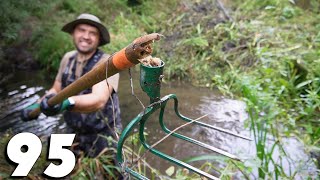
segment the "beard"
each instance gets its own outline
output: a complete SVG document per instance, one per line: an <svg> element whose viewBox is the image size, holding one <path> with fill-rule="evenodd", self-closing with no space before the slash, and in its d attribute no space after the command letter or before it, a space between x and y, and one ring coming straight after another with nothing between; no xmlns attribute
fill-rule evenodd
<svg viewBox="0 0 320 180"><path fill-rule="evenodd" d="M94 48L94 47L86 49L83 49L79 48L76 44L76 48L78 52L85 55L90 54L96 51L97 48Z"/></svg>

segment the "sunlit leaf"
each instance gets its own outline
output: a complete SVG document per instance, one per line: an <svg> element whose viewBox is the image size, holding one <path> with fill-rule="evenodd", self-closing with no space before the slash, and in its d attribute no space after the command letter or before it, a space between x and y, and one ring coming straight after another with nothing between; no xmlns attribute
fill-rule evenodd
<svg viewBox="0 0 320 180"><path fill-rule="evenodd" d="M305 81L301 83L300 83L295 87L298 89L300 89L305 86L311 83L313 80L309 80Z"/></svg>
<svg viewBox="0 0 320 180"><path fill-rule="evenodd" d="M172 176L173 175L175 170L174 166L171 166L165 171L168 176Z"/></svg>
<svg viewBox="0 0 320 180"><path fill-rule="evenodd" d="M266 6L265 8L266 10L275 9L275 6Z"/></svg>
<svg viewBox="0 0 320 180"><path fill-rule="evenodd" d="M204 155L200 156L197 156L188 158L183 160L184 162L188 163L198 161L203 161L214 160L218 160L223 161L227 159L228 158L223 157L225 156L209 155Z"/></svg>

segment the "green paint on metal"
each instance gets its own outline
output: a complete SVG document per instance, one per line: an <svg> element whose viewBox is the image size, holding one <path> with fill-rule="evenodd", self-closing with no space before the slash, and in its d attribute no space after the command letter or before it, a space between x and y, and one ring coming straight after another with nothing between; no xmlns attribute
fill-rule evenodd
<svg viewBox="0 0 320 180"><path fill-rule="evenodd" d="M150 98L150 103L156 102L156 101L160 100L160 96L161 80L163 76L163 68L165 64L162 60L161 62L161 64L162 65L155 67L146 66L142 64L140 66L140 85L143 91L147 93L147 94Z"/></svg>
<svg viewBox="0 0 320 180"><path fill-rule="evenodd" d="M172 94L171 94L167 96L154 103L149 106L135 118L131 121L123 131L121 135L118 143L117 152L117 160L120 166L123 169L138 179L143 179L147 178L142 175L127 167L122 167L126 165L125 164L122 155L122 150L124 143L130 132L136 124L140 123L139 132L139 138L142 145L152 153L162 158L167 160L180 166L188 169L198 174L211 179L219 179L215 177L190 165L186 163L165 154L153 148L147 143L145 138L144 135L145 123L148 119L152 113L153 113L159 109L164 109L166 105L168 100L173 99L177 99L176 95ZM184 138L189 140L188 141L192 143L194 139L186 137ZM162 121L162 118L159 120Z"/></svg>
<svg viewBox="0 0 320 180"><path fill-rule="evenodd" d="M161 67L149 67L141 64L140 69L140 83L141 87L147 94L150 98L150 105L147 107L132 120L126 127L123 131L121 135L118 143L117 152L117 160L121 168L125 171L130 174L135 178L144 180L149 178L147 178L127 166L123 159L122 150L125 141L129 134L133 129L134 126L138 124L140 125L139 130L139 139L141 143L147 150L163 159L167 160L180 166L188 169L202 176L206 177L210 179L219 179L184 162L174 158L155 149L149 145L146 141L144 134L145 124L149 117L156 111L160 109L159 120L160 125L163 130L170 135L208 149L219 153L230 158L234 159L239 160L236 156L196 140L180 134L173 132L166 127L164 123L164 112L166 105L169 100L174 100L174 108L175 112L179 119L188 122L192 121L192 119L186 117L181 114L178 109L178 100L176 94L170 94L160 99L160 95L161 81L164 63L162 62ZM201 122L196 121L192 123L202 126L213 129L235 136L245 139L249 139L226 130Z"/></svg>

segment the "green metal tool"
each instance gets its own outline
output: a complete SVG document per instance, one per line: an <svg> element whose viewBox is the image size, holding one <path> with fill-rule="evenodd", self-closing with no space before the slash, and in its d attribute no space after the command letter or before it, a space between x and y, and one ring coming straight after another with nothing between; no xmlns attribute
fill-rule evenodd
<svg viewBox="0 0 320 180"><path fill-rule="evenodd" d="M174 100L174 109L177 116L182 120L187 122L191 122L193 120L180 114L178 110L178 100L176 94L170 94L161 98L160 97L161 82L164 64L163 61L159 67L151 67L140 64L140 85L143 91L147 93L150 98L150 105L147 107L132 120L126 127L123 131L121 135L118 143L117 152L117 160L119 164L125 171L129 173L134 177L138 179L149 179L130 168L125 166L122 153L122 149L125 141L129 134L133 129L134 125L140 124L139 131L139 139L142 145L148 150L152 153L160 157L180 166L188 169L202 176L206 177L210 179L220 179L216 177L175 158L161 152L151 147L146 141L144 137L145 124L151 114L160 109L159 120L160 125L164 132L170 135L197 145L218 153L228 157L237 160L241 160L234 155L219 149L196 140L175 132L173 132L165 126L164 119L164 112L166 105L169 100ZM235 136L243 139L250 140L249 138L239 135L227 130L223 129L198 121L195 121L192 123L202 126Z"/></svg>

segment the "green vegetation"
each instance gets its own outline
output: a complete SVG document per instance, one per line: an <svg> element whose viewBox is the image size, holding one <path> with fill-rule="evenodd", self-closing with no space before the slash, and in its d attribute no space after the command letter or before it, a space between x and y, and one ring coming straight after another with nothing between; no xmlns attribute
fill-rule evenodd
<svg viewBox="0 0 320 180"><path fill-rule="evenodd" d="M8 162L9 160L6 161L5 153L4 150L6 149L1 147L6 147L10 139L13 137L12 132L9 132L1 136L0 143L1 150L3 150L0 155L0 178L7 179L9 179L16 166L15 166L13 162L10 165ZM32 179L36 179L36 176L42 174L43 169L49 165L49 164L46 160L46 155L47 149L43 147L41 155L32 168L28 176L28 178Z"/></svg>
<svg viewBox="0 0 320 180"><path fill-rule="evenodd" d="M76 180L81 179L118 179L120 176L121 168L115 165L115 158L116 148L106 148L95 158L91 158L80 156L77 160L76 165L72 172L67 176L68 179L72 179ZM129 137L123 149L124 153L124 157L127 161L127 165L137 172L141 174L145 174L149 173L151 177L160 176L160 173L155 169L150 166L145 160L145 158L140 158L145 150L142 145L138 143L138 132ZM40 156L32 168L27 177L29 179L43 179L42 175L44 170L48 167L52 160L47 160L47 150L44 145ZM4 152L0 154L0 178L9 179L11 174L15 170L16 166L14 163L9 164L6 160L5 154ZM1 136L0 143L0 147L5 147L13 136L11 131L6 134ZM107 141L111 143L113 141L112 137L104 137ZM137 152L134 151L133 147L139 147ZM59 163L59 161L52 163ZM136 162L137 158L139 160Z"/></svg>
<svg viewBox="0 0 320 180"><path fill-rule="evenodd" d="M240 98L246 102L249 116L248 126L252 129L257 149L257 157L255 165L245 165L226 160L218 160L228 163L221 175L223 179L230 179L235 172L240 170L245 177L253 171L258 168L258 176L263 179L295 178L295 171L290 174L283 173L282 163L272 158L273 151L277 147L286 156L281 140L282 136L295 136L305 144L307 153L314 152L320 154L320 26L320 3L316 0L297 1L299 5L293 0L263 0L227 1L228 12L229 17L210 0L174 2L167 0L159 2L155 0L145 1L136 1L135 5L129 5L126 0L108 1L101 1L97 0L85 1L72 0L66 1L40 1L31 0L27 3L23 1L5 1L0 4L0 10L1 16L0 25L3 30L0 34L2 39L0 47L25 40L26 37L20 37L18 33L30 25L33 31L32 36L29 40L29 48L45 69L56 70L63 54L72 49L70 38L67 34L60 32L61 26L83 12L97 14L109 28L111 35L111 44L103 48L107 53L112 53L124 47L135 38L145 33L158 32L163 34L168 38L155 45L156 56L161 57L166 63L165 73L167 79L176 79L187 80L195 85L218 89L227 96ZM271 134L274 138L274 144L268 146L265 139ZM189 174L180 169L177 178ZM170 169L167 174L172 176ZM270 170L270 165L275 168ZM319 167L320 163L315 160Z"/></svg>
<svg viewBox="0 0 320 180"><path fill-rule="evenodd" d="M210 27L210 18L205 16L203 21L199 21L197 26L188 26L180 31L180 26L173 23L183 22L195 16L191 12L172 17L169 21L174 25L166 26L166 32L173 36L178 32L182 34L169 51L172 55L167 61L167 73L172 77L187 78L194 84L218 89L223 93L231 97L236 96L246 101L250 120L250 126L255 136L258 158L260 162L257 167L261 178L294 178L296 172L285 174L282 168L282 162L276 162L272 157L274 149L278 148L285 155L281 140L281 136L295 136L306 145L307 152L313 151L319 153L320 141L320 128L319 124L320 110L320 90L319 27L319 2L311 1L310 9L303 10L292 1L238 1L230 4L233 9L231 13L232 20ZM268 134L272 134L275 139L274 144L268 147L266 142ZM269 168L272 163L275 171ZM165 53L160 57L168 57Z"/></svg>
<svg viewBox="0 0 320 180"><path fill-rule="evenodd" d="M148 1L139 6L139 1L133 1L122 0L112 1L102 1L94 0L82 2L78 0L73 0L65 1L61 0L55 1L43 1L39 2L34 0L24 2L16 1L8 1L0 3L1 18L0 25L5 31L0 32L0 37L4 40L0 42L0 58L2 61L3 49L18 43L27 42L26 48L30 50L43 68L55 71L58 69L60 60L64 53L74 49L73 44L69 35L60 31L64 24L73 20L80 14L84 12L91 13L97 15L108 28L111 35L111 44L102 48L107 52L111 54L121 49L130 43L134 39L148 32L153 32L161 30L158 26L159 22L154 19L165 19L169 14L165 7L172 6L176 3L167 0L160 3L153 1ZM149 14L156 12L159 7L163 9L160 13L156 13L153 17ZM30 31L33 33L25 35L25 31ZM132 3L132 7L127 5Z"/></svg>
<svg viewBox="0 0 320 180"><path fill-rule="evenodd" d="M44 3L40 3L36 0L30 0L26 1L4 1L0 3L0 30L1 28L0 37L1 41L0 42L0 70L6 69L6 67L10 67L10 62L4 60L5 53L5 49L9 46L21 43L27 39L31 34L31 28L35 26L36 28L39 24L38 23L40 19L44 12L47 12L51 3L47 0L41 1ZM0 76L1 79L5 78L1 71Z"/></svg>

